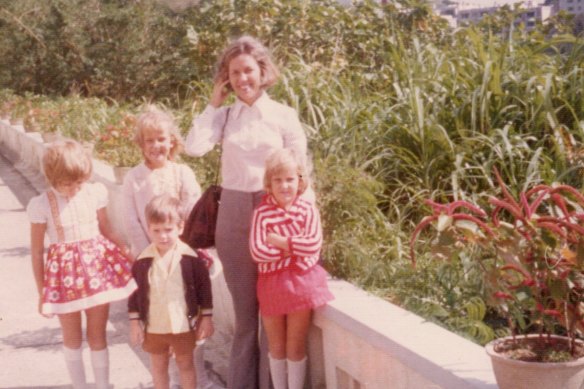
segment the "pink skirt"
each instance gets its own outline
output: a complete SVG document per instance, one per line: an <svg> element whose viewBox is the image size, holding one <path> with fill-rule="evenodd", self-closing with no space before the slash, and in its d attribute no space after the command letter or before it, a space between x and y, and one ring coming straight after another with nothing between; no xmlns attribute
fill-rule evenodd
<svg viewBox="0 0 584 389"><path fill-rule="evenodd" d="M321 306L334 299L334 297L327 287L327 273L321 266L317 265L304 272L296 267L288 268L281 271L270 273L258 273L257 293L261 315L266 316L283 315L305 310L313 309Z"/></svg>
<svg viewBox="0 0 584 389"><path fill-rule="evenodd" d="M44 282L42 298L42 314L63 314L83 310L128 297L138 287L132 277L130 260L124 256L119 248L101 235L95 238L76 242L56 243L49 246L44 272Z"/></svg>

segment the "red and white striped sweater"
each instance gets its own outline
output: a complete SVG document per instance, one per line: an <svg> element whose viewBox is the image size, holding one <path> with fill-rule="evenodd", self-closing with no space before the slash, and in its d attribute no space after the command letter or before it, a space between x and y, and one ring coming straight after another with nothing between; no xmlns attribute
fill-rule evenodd
<svg viewBox="0 0 584 389"><path fill-rule="evenodd" d="M259 273L271 273L295 266L302 270L306 270L317 264L322 244L322 230L319 212L313 204L300 198L296 199L289 209L285 210L279 206L273 196L267 194L254 212L250 237L250 248L251 254L258 267ZM272 232L284 237L288 237L288 252L267 243L267 234Z"/></svg>

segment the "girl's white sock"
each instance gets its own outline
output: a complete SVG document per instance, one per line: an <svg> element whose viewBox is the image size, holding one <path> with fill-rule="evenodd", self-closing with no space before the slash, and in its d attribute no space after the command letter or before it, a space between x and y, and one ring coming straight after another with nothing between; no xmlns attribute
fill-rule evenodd
<svg viewBox="0 0 584 389"><path fill-rule="evenodd" d="M288 389L302 389L304 386L305 377L306 373L307 357L299 361L295 361L287 360L288 376Z"/></svg>
<svg viewBox="0 0 584 389"><path fill-rule="evenodd" d="M270 371L274 388L275 389L287 389L287 366L286 359L275 359L268 353L269 361Z"/></svg>
<svg viewBox="0 0 584 389"><path fill-rule="evenodd" d="M64 346L63 351L66 364L70 377L72 385L74 389L85 389L86 385L86 380L83 361L82 356L82 348L74 349L68 348Z"/></svg>
<svg viewBox="0 0 584 389"><path fill-rule="evenodd" d="M96 351L92 349L90 353L91 357L91 361L95 377L96 389L109 389L109 359L108 348L106 347L105 349Z"/></svg>

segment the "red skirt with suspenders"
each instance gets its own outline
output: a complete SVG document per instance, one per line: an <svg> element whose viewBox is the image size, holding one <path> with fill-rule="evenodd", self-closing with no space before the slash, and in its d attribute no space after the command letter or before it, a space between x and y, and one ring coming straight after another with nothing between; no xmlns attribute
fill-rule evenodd
<svg viewBox="0 0 584 389"><path fill-rule="evenodd" d="M131 262L116 245L101 235L97 235L95 238L71 242L65 242L63 227L60 221L58 204L53 192L48 190L47 194L51 210L51 214L56 227L58 243L50 244L44 268L44 280L42 296L42 314L61 314L79 311L128 297L137 288L131 274Z"/></svg>

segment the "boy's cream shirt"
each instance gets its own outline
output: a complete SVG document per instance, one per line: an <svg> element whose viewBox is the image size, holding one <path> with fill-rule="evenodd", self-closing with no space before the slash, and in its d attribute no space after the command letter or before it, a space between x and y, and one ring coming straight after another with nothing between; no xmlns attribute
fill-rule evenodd
<svg viewBox="0 0 584 389"><path fill-rule="evenodd" d="M185 300L184 286L180 264L181 259L183 254L193 255L192 249L181 241L178 241L174 248L168 251L165 255L161 257L153 243L143 251L139 258L152 257L153 263L148 275L150 287L150 294L149 298L150 302L147 332L158 334L176 334L190 331L187 315L187 306ZM170 267L164 264L170 262Z"/></svg>

